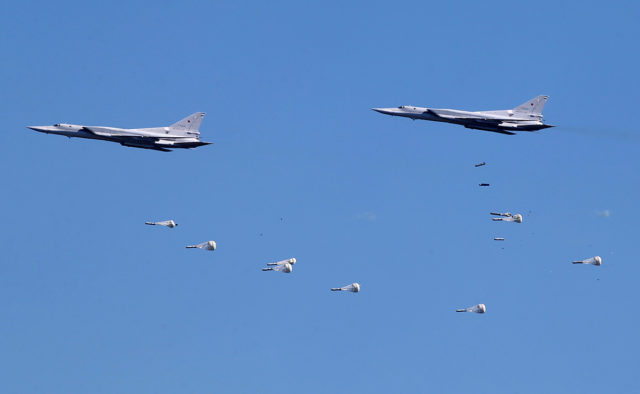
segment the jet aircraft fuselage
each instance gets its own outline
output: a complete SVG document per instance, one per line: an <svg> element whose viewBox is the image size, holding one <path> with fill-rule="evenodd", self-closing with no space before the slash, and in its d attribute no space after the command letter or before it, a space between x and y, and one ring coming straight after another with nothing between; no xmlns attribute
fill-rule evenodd
<svg viewBox="0 0 640 394"><path fill-rule="evenodd" d="M395 108L373 108L374 111L387 115L405 117L412 119L417 119L458 124L468 128L513 135L515 131L535 131L555 126L543 124L542 109L549 96L539 96L511 110L481 111L475 112L450 109L439 109L409 106L402 106Z"/></svg>
<svg viewBox="0 0 640 394"><path fill-rule="evenodd" d="M43 133L61 135L71 138L83 138L110 141L119 143L124 146L165 151L169 151L175 148L193 148L210 144L199 140L200 134L198 130L205 113L196 113L168 127L129 129L99 126L89 126L61 123L50 126L31 126L27 128Z"/></svg>

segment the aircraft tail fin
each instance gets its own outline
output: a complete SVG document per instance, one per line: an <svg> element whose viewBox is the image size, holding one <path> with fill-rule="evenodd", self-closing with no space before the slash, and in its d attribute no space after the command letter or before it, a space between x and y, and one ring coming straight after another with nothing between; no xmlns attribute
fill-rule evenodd
<svg viewBox="0 0 640 394"><path fill-rule="evenodd" d="M514 112L518 112L530 114L542 115L543 108L549 96L540 95L524 103L513 109Z"/></svg>
<svg viewBox="0 0 640 394"><path fill-rule="evenodd" d="M183 119L178 122L173 124L169 127L175 131L180 132L185 132L185 134L199 134L199 128L205 115L205 112L197 112Z"/></svg>

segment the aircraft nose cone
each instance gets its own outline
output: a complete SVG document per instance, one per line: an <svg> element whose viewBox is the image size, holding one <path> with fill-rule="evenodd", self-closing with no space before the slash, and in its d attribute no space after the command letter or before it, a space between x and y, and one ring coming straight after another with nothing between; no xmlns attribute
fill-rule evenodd
<svg viewBox="0 0 640 394"><path fill-rule="evenodd" d="M53 128L49 126L27 126L27 128L35 131L40 132L46 133L51 132Z"/></svg>
<svg viewBox="0 0 640 394"><path fill-rule="evenodd" d="M398 111L396 108L372 108L372 110L382 114L389 115L397 115Z"/></svg>

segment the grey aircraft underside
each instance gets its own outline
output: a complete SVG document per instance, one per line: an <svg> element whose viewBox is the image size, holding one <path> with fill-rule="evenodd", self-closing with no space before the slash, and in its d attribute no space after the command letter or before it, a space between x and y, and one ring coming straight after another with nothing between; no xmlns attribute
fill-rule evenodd
<svg viewBox="0 0 640 394"><path fill-rule="evenodd" d="M197 112L168 127L143 128L135 129L127 129L99 126L89 126L59 123L52 126L28 126L29 129L49 134L54 134L72 137L102 140L120 143L123 146L155 150L168 152L175 148L193 148L210 144L209 142L200 141L199 127L205 115L203 112Z"/></svg>
<svg viewBox="0 0 640 394"><path fill-rule="evenodd" d="M450 123L462 125L467 128L482 130L505 134L514 135L516 131L535 131L555 126L543 123L542 111L548 96L540 95L511 110L482 111L474 112L449 109L441 109L407 106L402 106L395 108L373 108L373 110L383 114L410 118Z"/></svg>

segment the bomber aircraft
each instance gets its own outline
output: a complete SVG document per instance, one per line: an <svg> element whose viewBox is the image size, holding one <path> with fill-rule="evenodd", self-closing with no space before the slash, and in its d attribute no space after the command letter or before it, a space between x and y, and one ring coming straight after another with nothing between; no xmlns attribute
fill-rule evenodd
<svg viewBox="0 0 640 394"><path fill-rule="evenodd" d="M99 126L89 126L59 123L52 126L28 126L29 129L49 134L55 134L64 136L102 140L120 143L123 146L155 150L168 152L175 148L193 148L212 143L200 141L199 127L205 115L205 112L197 112L168 127L129 129Z"/></svg>
<svg viewBox="0 0 640 394"><path fill-rule="evenodd" d="M535 131L555 126L543 123L542 111L548 96L540 95L515 108L508 110L480 111L475 112L447 109L439 109L409 106L402 106L395 108L373 108L373 110L383 114L410 118L414 120L418 119L458 124L470 129L475 129L511 135L516 131Z"/></svg>

